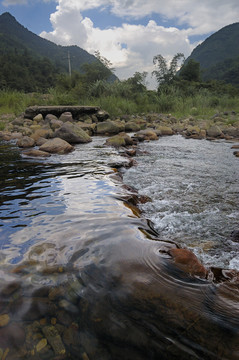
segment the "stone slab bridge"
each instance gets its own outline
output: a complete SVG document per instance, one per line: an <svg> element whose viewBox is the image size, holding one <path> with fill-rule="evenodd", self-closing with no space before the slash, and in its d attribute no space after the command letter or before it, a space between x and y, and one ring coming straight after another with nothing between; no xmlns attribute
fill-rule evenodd
<svg viewBox="0 0 239 360"><path fill-rule="evenodd" d="M63 113L68 112L72 113L72 118L77 119L84 115L94 115L100 120L104 120L108 118L109 114L106 112L100 109L100 107L94 106L30 106L25 110L24 117L26 118L33 119L36 115L40 114L44 117L44 119L47 114L52 114L58 117Z"/></svg>

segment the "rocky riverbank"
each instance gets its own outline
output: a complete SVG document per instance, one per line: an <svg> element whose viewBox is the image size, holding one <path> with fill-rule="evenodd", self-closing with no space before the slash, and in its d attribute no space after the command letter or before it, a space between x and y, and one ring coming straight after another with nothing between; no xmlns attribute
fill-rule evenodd
<svg viewBox="0 0 239 360"><path fill-rule="evenodd" d="M152 113L139 116L130 116L126 115L115 119L111 119L109 114L97 107L89 107L77 106L79 107L62 106L38 107L36 106L27 108L24 114L9 121L5 116L6 125L4 131L0 131L0 140L11 141L16 141L17 145L23 149L23 154L29 156L34 156L47 157L54 153L64 154L74 150L74 144L91 142L91 136L102 135L109 137L105 144L109 146L120 147L127 147L135 145L140 141L151 140L156 140L163 136L167 136L179 134L187 138L212 140L221 139L237 141L239 138L239 115L233 112L229 113L217 114L210 119L206 120L197 120L192 117L177 119L169 114L158 114ZM238 146L234 145L234 156L239 156ZM127 133L134 133L133 137L128 136Z"/></svg>

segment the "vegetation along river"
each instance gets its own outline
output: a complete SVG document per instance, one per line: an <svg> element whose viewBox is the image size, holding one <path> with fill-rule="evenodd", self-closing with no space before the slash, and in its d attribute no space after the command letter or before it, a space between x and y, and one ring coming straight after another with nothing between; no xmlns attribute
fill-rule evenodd
<svg viewBox="0 0 239 360"><path fill-rule="evenodd" d="M230 238L230 233L238 227L238 194L239 190L238 159L232 155L231 143L187 140L179 136L162 137L159 141L140 144L135 166L129 169L122 168L123 183L115 168L125 164L127 159L111 148L103 147L104 137L94 137L92 143L76 146L75 151L68 155L56 155L44 160L21 157L17 148L1 142L0 147L1 187L0 226L0 359L23 359L142 360L201 359L206 360L239 359L239 305L238 274L231 269L239 270L238 244ZM210 270L207 278L193 276L176 265L169 254L177 245L191 249ZM140 205L141 215L132 204L133 192L131 187L136 188L140 194L148 196L153 200Z"/></svg>

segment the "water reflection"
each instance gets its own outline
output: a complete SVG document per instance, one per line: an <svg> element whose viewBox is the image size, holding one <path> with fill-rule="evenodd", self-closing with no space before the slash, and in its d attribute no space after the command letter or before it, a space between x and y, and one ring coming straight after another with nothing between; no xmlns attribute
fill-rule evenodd
<svg viewBox="0 0 239 360"><path fill-rule="evenodd" d="M1 183L1 205L0 306L0 354L7 359L68 359L93 360L174 359L239 359L238 336L239 313L238 308L239 293L236 278L226 273L222 274L218 283L209 280L194 278L181 270L174 264L167 252L176 245L169 241L160 241L150 223L134 214L126 199L131 196L113 176L114 172L109 166L112 162L121 161L117 154L100 146L104 139L97 138L92 143L77 147L75 152L66 157L55 156L42 162L18 158L9 162L3 162L5 182Z"/></svg>

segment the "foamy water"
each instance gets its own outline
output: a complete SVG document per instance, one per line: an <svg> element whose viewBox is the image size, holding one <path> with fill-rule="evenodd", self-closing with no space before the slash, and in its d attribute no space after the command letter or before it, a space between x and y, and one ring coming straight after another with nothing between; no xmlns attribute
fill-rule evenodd
<svg viewBox="0 0 239 360"><path fill-rule="evenodd" d="M233 155L232 144L224 141L217 141L211 142L204 140L199 141L190 139L186 139L180 136L162 137L158 141L140 144L140 154L136 159L138 165L124 172L124 182L138 189L139 193L150 196L153 201L142 205L143 215L152 221L161 238L175 241L181 245L192 249L202 260L206 265L239 269L238 243L231 242L230 235L234 229L239 227L239 160Z"/></svg>

